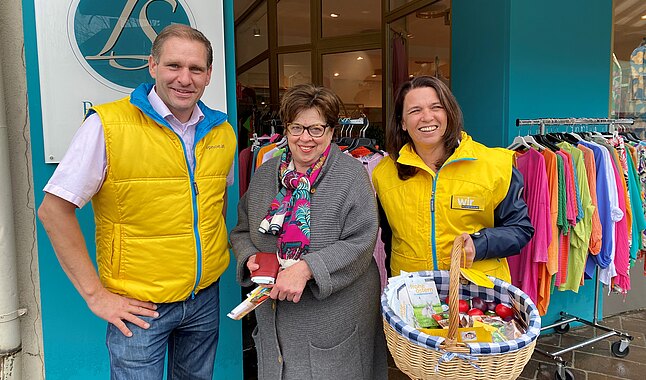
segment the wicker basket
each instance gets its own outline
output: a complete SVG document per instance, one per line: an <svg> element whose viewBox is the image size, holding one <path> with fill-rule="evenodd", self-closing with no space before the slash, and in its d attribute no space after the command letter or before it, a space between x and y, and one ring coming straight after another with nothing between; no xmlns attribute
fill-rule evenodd
<svg viewBox="0 0 646 380"><path fill-rule="evenodd" d="M460 285L459 277L460 259L462 255L464 240L460 236L454 241L450 271L440 271L418 272L422 276L434 277L441 298L449 296L449 331L446 339L425 334L404 323L390 308L384 292L381 302L384 319L384 329L389 350L398 368L412 379L443 379L494 380L516 379L520 374L532 355L540 329L540 317L537 309L529 297L516 287L498 279L491 278L494 282L494 289L481 288L473 284ZM529 325L526 333L517 340L498 343L472 343L466 344L457 342L456 337L459 323L458 302L460 293L465 297L478 296L485 299L508 303L510 298L514 298L520 305Z"/></svg>

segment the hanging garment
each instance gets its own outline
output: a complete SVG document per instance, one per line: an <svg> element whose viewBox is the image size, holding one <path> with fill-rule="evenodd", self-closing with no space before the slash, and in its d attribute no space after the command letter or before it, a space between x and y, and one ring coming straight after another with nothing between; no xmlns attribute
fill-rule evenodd
<svg viewBox="0 0 646 380"><path fill-rule="evenodd" d="M596 187L597 180L596 177L596 167L594 157L594 152L589 148L580 144L576 147L584 153L584 164L588 180L587 182L592 203L594 209L592 217L591 233L588 248L589 252L594 255L598 254L601 250L602 228L599 215L597 194Z"/></svg>
<svg viewBox="0 0 646 380"><path fill-rule="evenodd" d="M508 257L512 280L512 284L520 288L536 303L538 299L538 283L539 263L548 263L548 248L552 239L550 198L544 157L533 148L522 154L517 153L516 162L517 169L523 174L524 188L523 198L527 204L529 217L534 228L534 235L521 251L520 255Z"/></svg>
<svg viewBox="0 0 646 380"><path fill-rule="evenodd" d="M599 265L600 268L607 268L610 264L612 260L612 255L615 249L615 222L619 221L623 216L623 212L619 207L617 188L614 181L614 174L609 152L602 146L594 142L583 141L579 143L593 150L596 167L597 190L598 208L600 220L602 227L602 245L599 255L589 255L586 265L586 278L592 278L595 272L595 265Z"/></svg>
<svg viewBox="0 0 646 380"><path fill-rule="evenodd" d="M578 291L585 267L587 257L591 231L593 206L588 185L587 173L585 167L583 153L568 143L559 143L557 146L571 155L573 166L575 170L577 183L575 185L581 203L580 212L584 215L571 230L570 239L570 251L568 257L568 265L566 280L560 284L559 290L570 290L578 293Z"/></svg>

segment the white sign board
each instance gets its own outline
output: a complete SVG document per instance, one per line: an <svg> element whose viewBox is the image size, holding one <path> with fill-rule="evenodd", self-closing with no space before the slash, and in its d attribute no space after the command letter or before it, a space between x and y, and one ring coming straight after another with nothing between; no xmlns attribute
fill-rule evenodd
<svg viewBox="0 0 646 380"><path fill-rule="evenodd" d="M148 73L147 61L154 38L166 26L172 23L188 24L204 33L212 43L214 55L212 78L201 100L210 107L226 112L226 90L224 44L224 21L222 1L186 0L35 0L35 10L45 158L47 163L60 162L75 132L82 122L86 111L89 107L126 97L141 82L154 82Z"/></svg>

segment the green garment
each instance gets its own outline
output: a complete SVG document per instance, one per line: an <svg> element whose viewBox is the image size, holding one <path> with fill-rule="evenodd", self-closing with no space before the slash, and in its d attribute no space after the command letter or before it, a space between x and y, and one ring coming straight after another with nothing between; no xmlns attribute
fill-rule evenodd
<svg viewBox="0 0 646 380"><path fill-rule="evenodd" d="M567 235L569 231L569 223L567 219L567 195L565 177L565 169L564 165L563 158L556 154L557 161L558 179L558 213L557 224L559 231L561 235Z"/></svg>
<svg viewBox="0 0 646 380"><path fill-rule="evenodd" d="M639 175L637 172L635 162L634 164L632 155L627 150L628 178L628 191L630 195L632 215L632 232L630 254L630 266L633 266L637 257L637 252L641 249L643 249L642 234L646 227L646 219L644 215L640 187Z"/></svg>
<svg viewBox="0 0 646 380"><path fill-rule="evenodd" d="M559 148L571 155L576 175L577 182L575 185L578 189L583 210L583 217L572 229L572 233L570 236L570 250L568 258L568 264L567 277L566 281L559 286L559 290L570 290L578 293L578 291L585 267L587 258L590 238L592 230L592 215L595 208L592 202L583 152L568 143L563 142L558 144Z"/></svg>

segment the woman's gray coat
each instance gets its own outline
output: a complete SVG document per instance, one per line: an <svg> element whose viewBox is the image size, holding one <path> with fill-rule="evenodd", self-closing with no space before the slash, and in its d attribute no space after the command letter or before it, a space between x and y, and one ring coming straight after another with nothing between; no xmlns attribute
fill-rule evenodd
<svg viewBox="0 0 646 380"><path fill-rule="evenodd" d="M334 144L316 183L312 185L311 206L311 233L310 252L302 257L310 267L313 277L308 283L299 302L267 300L255 310L259 327L253 332L258 356L258 379L336 379L387 379L386 348L379 305L380 279L377 267L372 255L375 244L378 226L378 213L373 189L366 171L357 160L341 152ZM249 257L260 251L276 252L276 236L258 233L258 226L267 213L271 202L278 192L279 157L270 160L258 168L252 179L248 190L239 203L239 220L230 237L237 262L237 279L245 286L252 285L246 263Z"/></svg>

